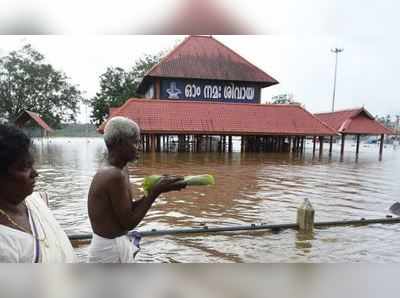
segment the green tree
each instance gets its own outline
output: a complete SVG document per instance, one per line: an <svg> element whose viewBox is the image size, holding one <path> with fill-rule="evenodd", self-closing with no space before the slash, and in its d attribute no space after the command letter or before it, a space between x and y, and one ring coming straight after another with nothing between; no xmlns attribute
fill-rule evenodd
<svg viewBox="0 0 400 298"><path fill-rule="evenodd" d="M108 67L105 73L100 76L100 90L92 99L90 105L92 109L92 113L91 116L92 122L98 126L109 116L109 109L113 107L119 107L125 103L129 98L136 97L140 97L137 93L137 89L141 80L149 69L160 61L164 53L160 53L156 55L146 55L136 60L132 68L128 70L118 67Z"/></svg>
<svg viewBox="0 0 400 298"><path fill-rule="evenodd" d="M65 122L74 121L78 102L83 98L77 86L70 83L68 78L63 72L55 70L50 64L45 63L45 57L31 46L27 44L17 51L13 51L8 55L0 58L0 115L12 123L24 110L32 111L41 115L46 122L51 126L58 127L61 122Z"/></svg>

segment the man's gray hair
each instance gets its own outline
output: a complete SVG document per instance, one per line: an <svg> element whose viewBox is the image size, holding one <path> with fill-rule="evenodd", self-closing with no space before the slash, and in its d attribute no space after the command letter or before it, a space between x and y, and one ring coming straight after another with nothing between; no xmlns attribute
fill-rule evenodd
<svg viewBox="0 0 400 298"><path fill-rule="evenodd" d="M104 129L104 140L108 148L109 147L115 144L119 143L124 140L134 137L139 138L140 134L140 129L137 123L125 117L119 116L114 117L108 121Z"/></svg>

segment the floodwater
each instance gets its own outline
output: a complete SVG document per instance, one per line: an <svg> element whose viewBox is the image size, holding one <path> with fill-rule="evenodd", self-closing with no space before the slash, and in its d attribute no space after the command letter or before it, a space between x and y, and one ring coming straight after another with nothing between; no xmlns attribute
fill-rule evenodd
<svg viewBox="0 0 400 298"><path fill-rule="evenodd" d="M210 173L215 176L216 185L212 187L190 187L180 192L174 192L163 195L157 200L139 227L139 231L196 227L206 224L210 227L235 225L295 223L296 211L305 198L309 198L315 210L315 221L345 220L365 218L383 218L390 213L388 208L400 198L400 148L394 150L390 144L384 149L383 160L378 162L378 145L361 145L359 160L355 160L355 146L347 141L344 162L339 161L339 146L335 145L331 160L326 150L321 160L317 154L313 159L311 145L307 144L305 154L301 157L283 153L144 153L136 163L129 166L131 180L139 198L141 194L139 188L144 176L154 174L168 174L189 175ZM304 238L294 230L285 230L279 233L262 231L144 237L141 243L142 249L136 257L139 262L165 262L169 263L192 262L240 262L253 263L278 262L400 262L398 249L400 242L400 224L375 224L361 227L332 227L315 230L313 236ZM105 147L101 138L56 138L45 140L34 140L36 166L40 174L36 190L47 191L50 197L50 206L56 217L68 234L91 233L91 228L88 220L86 203L88 191L92 176L104 163ZM87 245L76 249L81 261L86 262Z"/></svg>

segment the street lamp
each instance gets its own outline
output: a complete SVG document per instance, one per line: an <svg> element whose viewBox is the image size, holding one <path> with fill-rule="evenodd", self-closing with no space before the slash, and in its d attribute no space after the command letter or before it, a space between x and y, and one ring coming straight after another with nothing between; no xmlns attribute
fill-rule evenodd
<svg viewBox="0 0 400 298"><path fill-rule="evenodd" d="M334 82L333 91L332 108L332 112L334 112L335 98L336 82L337 68L338 54L344 51L344 49L342 48L335 48L330 50L335 54L335 63ZM330 140L329 152L329 156L330 158L332 154L332 150L333 138L331 135Z"/></svg>
<svg viewBox="0 0 400 298"><path fill-rule="evenodd" d="M336 82L337 68L338 54L344 51L344 49L342 48L333 48L335 49L331 49L331 53L332 51L335 55L335 64L334 81L333 91L332 108L332 112L334 112L335 96Z"/></svg>

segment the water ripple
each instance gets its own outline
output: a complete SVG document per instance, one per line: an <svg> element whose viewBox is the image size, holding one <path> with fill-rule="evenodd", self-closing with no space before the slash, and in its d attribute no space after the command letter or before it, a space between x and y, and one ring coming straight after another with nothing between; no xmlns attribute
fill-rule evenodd
<svg viewBox="0 0 400 298"><path fill-rule="evenodd" d="M143 154L138 162L129 166L135 197L141 197L140 187L144 176L154 174L167 174L190 175L209 173L215 176L217 182L214 187L190 187L184 190L161 195L138 228L143 230L201 226L205 224L212 226L258 223L295 223L297 208L306 197L310 199L316 211L316 221L384 217L393 203L400 200L400 152L386 147L383 161L379 163L377 147L362 147L358 163L354 158L354 148L350 146L343 162L338 161L339 148L335 145L331 160L324 156L321 160L312 156L309 144L303 158L284 154L247 153L215 153ZM312 239L303 239L294 230L287 230L275 235L267 231L231 233L212 235L149 237L143 239L142 251L138 256L138 262L348 262L399 262L397 247L400 242L400 225L376 225L365 227L344 227L316 229ZM72 139L60 138L41 141L35 140L35 159L39 174L37 190L49 192L50 206L61 225L69 233L86 233L91 231L87 213L87 195L91 179L96 171L104 162L105 148L102 139ZM84 262L87 252L87 247L80 247L76 251Z"/></svg>

